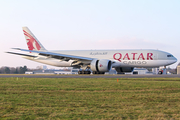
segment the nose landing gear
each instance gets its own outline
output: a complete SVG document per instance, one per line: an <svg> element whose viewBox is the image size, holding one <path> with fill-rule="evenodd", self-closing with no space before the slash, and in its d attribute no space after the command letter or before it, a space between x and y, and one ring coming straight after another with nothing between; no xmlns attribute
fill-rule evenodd
<svg viewBox="0 0 180 120"><path fill-rule="evenodd" d="M158 73L159 74L167 74L166 67L165 65L164 68L160 69Z"/></svg>

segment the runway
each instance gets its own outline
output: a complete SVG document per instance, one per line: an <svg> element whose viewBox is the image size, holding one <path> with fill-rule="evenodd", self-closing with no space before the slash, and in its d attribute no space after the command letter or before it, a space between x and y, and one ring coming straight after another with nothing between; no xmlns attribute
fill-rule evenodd
<svg viewBox="0 0 180 120"><path fill-rule="evenodd" d="M0 78L6 78L13 77L24 78L22 77L27 78L180 78L180 75L175 74L171 75L41 75L43 74L39 75L35 74L37 75L32 74L34 75L17 74L2 74L4 75L0 75Z"/></svg>

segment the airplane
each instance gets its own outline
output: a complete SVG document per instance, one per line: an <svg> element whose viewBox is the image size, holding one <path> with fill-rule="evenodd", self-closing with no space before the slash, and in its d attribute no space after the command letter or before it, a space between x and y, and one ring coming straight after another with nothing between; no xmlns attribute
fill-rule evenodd
<svg viewBox="0 0 180 120"><path fill-rule="evenodd" d="M115 69L118 73L131 72L133 71L134 67L149 67L153 68L154 67L156 68L162 66L167 66L177 62L177 59L171 54L170 53L158 50L148 49L130 49L126 50L122 49L116 50L67 50L49 51L45 49L45 48L28 28L29 27L23 27L23 32L27 43L28 49L15 48L11 48L13 49L28 52L28 54L24 54L15 52L6 52L8 53L22 56L23 58L34 61L58 67L71 67L78 68L80 69L78 73L81 74L90 74L92 71L92 74L104 74L105 72L109 72L112 68L116 68Z"/></svg>

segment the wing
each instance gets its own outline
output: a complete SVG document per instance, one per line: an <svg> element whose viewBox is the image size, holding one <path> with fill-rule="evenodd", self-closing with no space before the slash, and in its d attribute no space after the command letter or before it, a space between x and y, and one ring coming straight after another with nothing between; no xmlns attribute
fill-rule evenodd
<svg viewBox="0 0 180 120"><path fill-rule="evenodd" d="M59 59L65 61L73 60L82 61L91 61L94 59L92 58L77 56L69 55L56 53L52 52L44 51L39 51L29 50L17 48L12 48L14 49L23 51L35 53L39 53L39 55L44 56L51 58Z"/></svg>

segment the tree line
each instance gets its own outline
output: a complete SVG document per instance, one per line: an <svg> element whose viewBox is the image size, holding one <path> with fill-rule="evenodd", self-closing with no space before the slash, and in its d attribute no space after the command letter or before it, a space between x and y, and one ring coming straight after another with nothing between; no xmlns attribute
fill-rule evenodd
<svg viewBox="0 0 180 120"><path fill-rule="evenodd" d="M23 74L28 70L27 66L23 66L22 68L22 66L18 67L14 68L16 67L10 67L4 66L0 68L0 74Z"/></svg>

